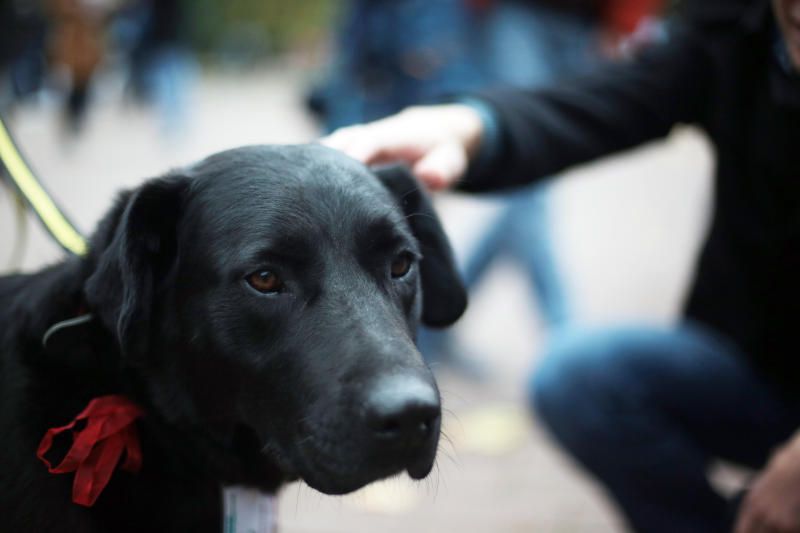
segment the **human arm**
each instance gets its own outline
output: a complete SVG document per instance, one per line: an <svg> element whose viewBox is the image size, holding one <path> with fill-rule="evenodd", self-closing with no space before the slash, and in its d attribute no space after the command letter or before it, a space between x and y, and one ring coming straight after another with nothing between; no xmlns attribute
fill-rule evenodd
<svg viewBox="0 0 800 533"><path fill-rule="evenodd" d="M666 136L675 124L700 122L708 106L711 70L708 51L700 37L689 29L673 29L669 42L649 47L632 60L601 68L581 78L539 90L496 89L478 95L494 109L503 134L500 148L493 163L479 168L472 168L459 186L464 190L477 191L520 185L558 173L571 166L588 162Z"/></svg>
<svg viewBox="0 0 800 533"><path fill-rule="evenodd" d="M565 168L631 147L667 134L675 123L698 121L707 103L709 69L705 47L689 30L674 33L669 43L651 47L634 60L602 69L586 77L543 90L498 89L485 91L474 96L491 107L500 127L500 145L492 160L478 167L473 164L483 136L483 125L476 111L459 104L411 108L386 119L338 131L322 141L367 163L401 160L410 164L423 181L434 189L447 187L462 179L460 187L467 190L494 189L528 183L555 173Z"/></svg>

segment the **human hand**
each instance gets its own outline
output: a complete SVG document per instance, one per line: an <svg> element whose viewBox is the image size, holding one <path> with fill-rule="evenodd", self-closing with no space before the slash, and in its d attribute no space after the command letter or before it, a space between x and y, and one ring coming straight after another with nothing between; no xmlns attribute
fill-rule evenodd
<svg viewBox="0 0 800 533"><path fill-rule="evenodd" d="M414 174L430 189L439 190L452 186L465 174L470 161L478 150L483 131L483 124L478 113L470 107L462 104L447 104L443 105L410 107L392 116L370 123L342 128L320 140L321 144L337 149L366 164L376 164L394 162L404 162L410 165Z"/></svg>
<svg viewBox="0 0 800 533"><path fill-rule="evenodd" d="M735 533L791 533L800 532L800 433L777 451L752 485L741 506L735 528Z"/></svg>

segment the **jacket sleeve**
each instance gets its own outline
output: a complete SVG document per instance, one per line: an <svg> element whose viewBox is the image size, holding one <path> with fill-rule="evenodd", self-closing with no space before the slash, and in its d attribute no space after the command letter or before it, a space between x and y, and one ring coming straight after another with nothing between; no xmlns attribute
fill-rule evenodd
<svg viewBox="0 0 800 533"><path fill-rule="evenodd" d="M561 171L570 166L590 161L667 135L675 124L699 122L707 105L712 67L700 35L689 30L673 28L668 41L647 48L636 58L627 62L599 68L588 76L542 90L502 89L489 90L477 95L493 109L500 129L500 144L491 161L471 170L459 186L460 190L473 191L495 190L529 183Z"/></svg>

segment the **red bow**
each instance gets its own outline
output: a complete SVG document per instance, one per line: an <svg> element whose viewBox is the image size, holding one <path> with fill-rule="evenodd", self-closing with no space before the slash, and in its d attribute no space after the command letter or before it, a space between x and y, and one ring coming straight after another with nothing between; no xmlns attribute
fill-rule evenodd
<svg viewBox="0 0 800 533"><path fill-rule="evenodd" d="M142 462L142 454L134 420L144 415L142 409L124 397L116 394L93 399L84 410L68 425L48 430L38 447L37 457L46 464L50 473L57 474L75 472L72 496L73 502L82 506L91 507L107 484L123 453L126 452L126 457L121 469L134 473L140 470ZM44 455L49 450L56 435L74 428L77 422L86 419L85 428L73 432L73 444L60 464L53 468Z"/></svg>

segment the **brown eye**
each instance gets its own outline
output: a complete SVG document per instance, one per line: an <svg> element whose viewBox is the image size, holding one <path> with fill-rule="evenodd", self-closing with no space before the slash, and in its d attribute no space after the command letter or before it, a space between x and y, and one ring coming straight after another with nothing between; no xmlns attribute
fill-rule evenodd
<svg viewBox="0 0 800 533"><path fill-rule="evenodd" d="M396 279L401 278L408 274L413 264L413 257L408 253L402 253L394 259L391 265L391 276Z"/></svg>
<svg viewBox="0 0 800 533"><path fill-rule="evenodd" d="M283 284L276 274L267 270L262 270L253 273L247 276L246 280L251 287L262 293L277 293L282 289Z"/></svg>

